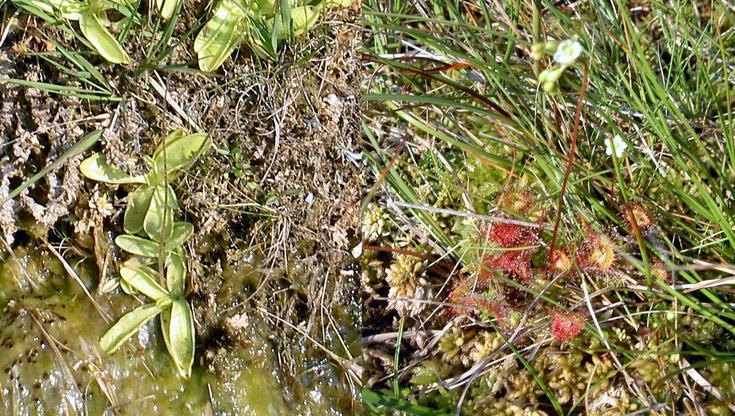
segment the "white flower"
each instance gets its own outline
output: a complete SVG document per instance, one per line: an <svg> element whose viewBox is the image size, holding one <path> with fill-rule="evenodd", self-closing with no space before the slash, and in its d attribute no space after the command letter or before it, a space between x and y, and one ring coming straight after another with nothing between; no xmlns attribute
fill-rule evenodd
<svg viewBox="0 0 735 416"><path fill-rule="evenodd" d="M554 61L562 65L569 65L575 62L580 55L583 49L581 44L577 41L572 39L560 42L557 47L556 51L553 56Z"/></svg>
<svg viewBox="0 0 735 416"><path fill-rule="evenodd" d="M615 135L612 140L606 138L604 142L606 146L606 155L611 156L614 150L616 158L621 158L627 148L627 145L619 135Z"/></svg>

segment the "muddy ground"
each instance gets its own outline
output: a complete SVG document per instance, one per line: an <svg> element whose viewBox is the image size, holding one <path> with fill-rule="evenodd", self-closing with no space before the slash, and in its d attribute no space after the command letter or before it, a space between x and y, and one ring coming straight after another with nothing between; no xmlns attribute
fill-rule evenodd
<svg viewBox="0 0 735 416"><path fill-rule="evenodd" d="M289 46L278 62L259 62L243 49L214 76L163 66L194 62L191 38L176 47L158 70L106 66L92 56L122 102L112 103L85 100L0 81L0 200L28 177L61 155L85 134L103 128L103 139L95 147L121 166L130 156L148 155L168 132L179 127L210 133L214 147L178 180L177 190L186 220L196 225L195 237L188 243L191 275L187 296L195 310L197 338L196 366L217 374L232 350L253 349L263 354L251 354L252 366L266 366L282 391L287 411L302 414L352 414L357 412L359 375L357 338L359 333L358 277L350 249L358 242L359 208L366 179L359 154L358 57L359 25L355 22L358 7L328 13L314 31ZM125 257L109 242L112 235L122 232L122 214L129 188L94 184L80 176L77 165L88 153L70 160L0 208L0 231L6 261L10 251L49 244L60 248L67 261L94 265L90 287L95 288L115 274L115 263ZM21 14L15 14L0 50L0 77L75 86L80 83L36 54L55 51L46 36L70 42L64 35ZM186 35L196 11L205 6L198 4L178 24L174 37ZM123 293L105 294L94 292L102 304ZM142 50L131 50L133 62L143 61ZM127 42L145 42L137 37Z"/></svg>

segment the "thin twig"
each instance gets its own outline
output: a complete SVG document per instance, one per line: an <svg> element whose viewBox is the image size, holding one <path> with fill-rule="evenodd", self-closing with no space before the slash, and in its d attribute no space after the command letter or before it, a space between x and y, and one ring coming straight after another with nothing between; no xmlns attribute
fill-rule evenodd
<svg viewBox="0 0 735 416"><path fill-rule="evenodd" d="M76 272L56 249L52 245L45 241L44 244L48 249L61 263L66 272L72 277L92 303L94 307L107 324L111 323L112 321L111 317L104 311L91 294Z"/></svg>
<svg viewBox="0 0 735 416"><path fill-rule="evenodd" d="M156 77L161 82L155 81L157 79L149 78L150 85L151 84L156 92L168 103L171 108L189 124L194 130L198 131L202 130L201 129L198 124L194 121L171 95L167 90L162 84L162 79L156 71L153 71Z"/></svg>
<svg viewBox="0 0 735 416"><path fill-rule="evenodd" d="M394 200L390 200L386 202L388 206L392 205L397 207L415 209L426 211L463 217L478 219L490 222L494 222L515 225L532 228L546 229L550 228L548 225L505 218L466 212L415 204Z"/></svg>

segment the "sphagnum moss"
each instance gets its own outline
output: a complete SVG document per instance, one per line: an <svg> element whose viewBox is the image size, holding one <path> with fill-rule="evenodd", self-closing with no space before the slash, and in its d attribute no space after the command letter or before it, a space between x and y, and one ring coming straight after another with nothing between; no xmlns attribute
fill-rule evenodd
<svg viewBox="0 0 735 416"><path fill-rule="evenodd" d="M429 300L432 298L431 290L424 285L421 275L426 265L425 261L417 255L411 254L397 254L394 261L386 271L386 281L388 282L390 289L388 296L390 299L389 306L395 309L402 315L415 315L421 312L426 305L420 301Z"/></svg>
<svg viewBox="0 0 735 416"><path fill-rule="evenodd" d="M448 364L453 365L462 365L467 366L471 363L471 359L468 354L473 345L473 341L476 334L476 330L464 330L458 327L453 327L440 339L438 347L441 354L441 359Z"/></svg>
<svg viewBox="0 0 735 416"><path fill-rule="evenodd" d="M375 241L380 237L385 235L387 231L387 216L383 208L369 203L366 207L362 220L362 224L361 228L363 240L368 243Z"/></svg>

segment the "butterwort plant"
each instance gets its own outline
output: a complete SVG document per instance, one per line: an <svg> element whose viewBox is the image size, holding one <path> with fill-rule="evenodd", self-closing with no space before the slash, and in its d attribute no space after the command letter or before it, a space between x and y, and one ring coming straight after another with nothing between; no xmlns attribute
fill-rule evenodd
<svg viewBox="0 0 735 416"><path fill-rule="evenodd" d="M213 15L196 38L194 47L197 54L200 69L207 72L216 71L241 43L246 43L260 58L276 58L279 40L290 39L306 32L315 24L322 10L326 7L333 5L347 7L355 0L321 0L316 2L301 0L220 0L213 10Z"/></svg>
<svg viewBox="0 0 735 416"><path fill-rule="evenodd" d="M77 21L83 36L100 56L114 64L130 64L130 58L118 41L107 28L114 25L108 18L108 11L115 10L127 18L131 17L134 12L128 3L108 0L14 0L15 4L32 14L47 20L52 16L62 21Z"/></svg>
<svg viewBox="0 0 735 416"><path fill-rule="evenodd" d="M109 163L103 154L95 154L80 163L80 171L91 180L112 184L130 184L137 185L136 189L130 194L123 221L124 234L115 238L116 245L133 256L120 267L120 285L125 292L142 294L151 301L122 316L101 338L100 344L105 353L112 353L149 321L159 315L162 332L167 349L180 375L186 378L190 376L195 354L195 330L191 308L184 296L187 276L187 262L183 244L193 234L194 228L191 223L175 220L178 209L177 197L171 183L179 172L207 150L211 143L205 133L188 134L183 130L177 130L168 135L152 156L145 159L150 170L144 175L129 175L119 168Z"/></svg>
<svg viewBox="0 0 735 416"><path fill-rule="evenodd" d="M53 23L57 21L77 21L83 36L97 53L110 63L117 64L130 64L130 58L116 37L107 28L116 26L128 19L137 18L135 7L136 2L127 0L13 0L17 6L36 16ZM166 20L172 17L178 5L181 0L155 0L155 6L159 16ZM122 15L122 19L115 21L110 20L108 12Z"/></svg>

